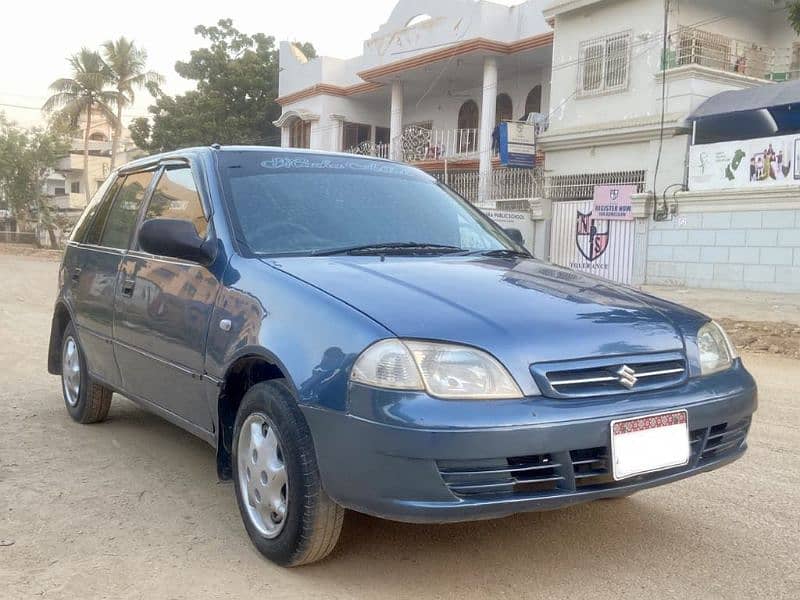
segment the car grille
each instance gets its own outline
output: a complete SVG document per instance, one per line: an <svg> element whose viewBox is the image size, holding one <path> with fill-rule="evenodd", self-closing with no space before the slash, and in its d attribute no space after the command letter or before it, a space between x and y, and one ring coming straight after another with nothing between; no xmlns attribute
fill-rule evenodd
<svg viewBox="0 0 800 600"><path fill-rule="evenodd" d="M750 418L730 425L726 423L707 428L690 431L691 455L689 465L666 471L643 475L618 482L613 479L610 461L610 451L608 447L601 447L530 456L472 461L438 461L439 472L445 484L454 495L461 497L475 497L520 495L531 496L555 496L577 491L600 491L660 477L671 472L679 472L702 466L707 463L737 452L744 443L750 426Z"/></svg>
<svg viewBox="0 0 800 600"><path fill-rule="evenodd" d="M595 396L604 396L654 390L680 385L686 381L688 377L685 357L679 352L654 355L644 355L583 360L553 363L538 363L531 366L531 371L543 395L554 398L583 398Z"/></svg>

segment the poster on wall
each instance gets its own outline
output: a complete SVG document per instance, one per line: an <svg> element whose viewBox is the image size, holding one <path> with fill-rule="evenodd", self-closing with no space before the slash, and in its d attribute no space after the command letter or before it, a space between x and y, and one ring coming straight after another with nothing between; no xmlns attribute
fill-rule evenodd
<svg viewBox="0 0 800 600"><path fill-rule="evenodd" d="M690 152L689 189L693 191L738 188L753 188L800 183L800 135L790 135L692 146Z"/></svg>
<svg viewBox="0 0 800 600"><path fill-rule="evenodd" d="M637 185L601 185L594 188L592 211L595 219L628 221L633 220L632 203L632 196L638 192Z"/></svg>

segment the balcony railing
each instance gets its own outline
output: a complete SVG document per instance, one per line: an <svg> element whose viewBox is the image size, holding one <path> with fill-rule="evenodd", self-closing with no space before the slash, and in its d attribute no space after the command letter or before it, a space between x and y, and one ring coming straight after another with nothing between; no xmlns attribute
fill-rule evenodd
<svg viewBox="0 0 800 600"><path fill-rule="evenodd" d="M670 38L669 48L664 63L665 68L669 69L687 65L699 65L718 70L758 78L772 80L785 80L790 78L789 51L750 41L741 40L696 28L682 26Z"/></svg>
<svg viewBox="0 0 800 600"><path fill-rule="evenodd" d="M408 127L404 131L401 143L403 160L407 162L416 162L428 160L463 159L477 156L479 150L478 129L429 129L421 127Z"/></svg>
<svg viewBox="0 0 800 600"><path fill-rule="evenodd" d="M398 143L400 145L402 161L411 163L432 160L476 158L478 154L479 146L478 129L437 129L412 126L405 128L402 136ZM391 154L389 144L366 141L348 149L347 152L362 155L384 158L389 158Z"/></svg>
<svg viewBox="0 0 800 600"><path fill-rule="evenodd" d="M390 147L388 143L377 143L369 141L365 141L344 151L350 153L365 156L369 156L387 159L390 157Z"/></svg>

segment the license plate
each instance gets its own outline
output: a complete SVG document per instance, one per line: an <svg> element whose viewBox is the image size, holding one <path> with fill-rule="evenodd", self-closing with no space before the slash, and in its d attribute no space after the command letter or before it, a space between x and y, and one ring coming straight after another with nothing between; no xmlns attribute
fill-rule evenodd
<svg viewBox="0 0 800 600"><path fill-rule="evenodd" d="M639 475L686 465L690 458L690 448L687 410L615 421L611 421L611 449L614 479L618 481Z"/></svg>

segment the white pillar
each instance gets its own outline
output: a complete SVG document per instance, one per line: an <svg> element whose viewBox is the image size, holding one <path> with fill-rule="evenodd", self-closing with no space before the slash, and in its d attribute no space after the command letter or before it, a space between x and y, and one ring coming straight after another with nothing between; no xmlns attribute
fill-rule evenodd
<svg viewBox="0 0 800 600"><path fill-rule="evenodd" d="M403 106L403 92L401 80L392 81L391 94L390 136L390 159L397 161L402 160L402 150Z"/></svg>
<svg viewBox="0 0 800 600"><path fill-rule="evenodd" d="M497 88L498 75L496 58L487 56L484 61L483 86L479 139L479 156L480 160L479 175L479 202L488 202L492 168L492 135L495 125Z"/></svg>
<svg viewBox="0 0 800 600"><path fill-rule="evenodd" d="M290 147L290 127L288 124L284 124L280 129L281 137L280 145L282 148L286 148Z"/></svg>
<svg viewBox="0 0 800 600"><path fill-rule="evenodd" d="M342 147L343 141L343 124L345 119L342 115L334 114L330 118L331 124L331 136L330 134L331 145L330 150L334 152L342 152L346 150Z"/></svg>

